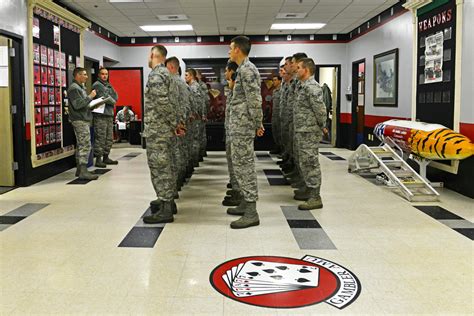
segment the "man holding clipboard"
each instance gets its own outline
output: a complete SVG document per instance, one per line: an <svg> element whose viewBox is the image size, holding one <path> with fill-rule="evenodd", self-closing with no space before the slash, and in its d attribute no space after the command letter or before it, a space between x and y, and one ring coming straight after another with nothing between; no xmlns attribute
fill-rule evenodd
<svg viewBox="0 0 474 316"><path fill-rule="evenodd" d="M86 70L80 67L74 68L73 75L74 79L67 92L69 98L70 104L68 111L69 115L69 120L73 126L77 142L76 151L76 156L77 170L76 175L79 179L90 180L96 180L98 176L91 173L87 170L87 165L89 154L91 150L90 135L90 126L92 121L91 106L91 102L96 95L96 91L94 90L88 95L84 86L84 84L87 80L88 76Z"/></svg>
<svg viewBox="0 0 474 316"><path fill-rule="evenodd" d="M99 106L92 110L94 131L95 138L94 145L94 155L96 158L95 166L101 168L105 168L107 164L118 164L118 161L108 158L113 142L113 134L114 106L118 98L118 95L108 80L108 70L102 67L99 71L99 79L91 86L97 93L97 97L104 99L104 102Z"/></svg>

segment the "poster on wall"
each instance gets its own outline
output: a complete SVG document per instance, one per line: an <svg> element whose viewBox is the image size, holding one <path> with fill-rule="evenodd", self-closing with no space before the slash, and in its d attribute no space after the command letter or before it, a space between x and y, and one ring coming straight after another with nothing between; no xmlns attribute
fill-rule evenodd
<svg viewBox="0 0 474 316"><path fill-rule="evenodd" d="M40 38L40 34L39 19L36 17L34 17L33 20L33 27L32 34L33 32L33 37L38 38Z"/></svg>
<svg viewBox="0 0 474 316"><path fill-rule="evenodd" d="M443 63L443 33L442 31L426 37L425 42L425 67L424 71L425 75L425 79L424 83L430 83L441 82L443 79L443 73L442 69Z"/></svg>
<svg viewBox="0 0 474 316"><path fill-rule="evenodd" d="M77 56L76 59L76 67L81 67L81 60L79 56Z"/></svg>
<svg viewBox="0 0 474 316"><path fill-rule="evenodd" d="M53 40L55 45L60 45L60 30L59 26L54 25L53 28Z"/></svg>
<svg viewBox="0 0 474 316"><path fill-rule="evenodd" d="M35 43L33 45L33 60L34 64L40 64L40 45Z"/></svg>
<svg viewBox="0 0 474 316"><path fill-rule="evenodd" d="M42 45L40 46L41 60L41 65L46 65L48 64L47 57L47 47Z"/></svg>

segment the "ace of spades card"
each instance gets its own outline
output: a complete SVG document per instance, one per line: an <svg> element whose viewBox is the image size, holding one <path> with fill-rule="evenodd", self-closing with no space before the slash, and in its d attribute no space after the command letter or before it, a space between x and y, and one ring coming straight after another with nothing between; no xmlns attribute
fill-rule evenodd
<svg viewBox="0 0 474 316"><path fill-rule="evenodd" d="M268 294L285 292L317 287L319 280L319 268L312 266L274 262L251 260L233 267L221 276L236 297L245 297Z"/></svg>

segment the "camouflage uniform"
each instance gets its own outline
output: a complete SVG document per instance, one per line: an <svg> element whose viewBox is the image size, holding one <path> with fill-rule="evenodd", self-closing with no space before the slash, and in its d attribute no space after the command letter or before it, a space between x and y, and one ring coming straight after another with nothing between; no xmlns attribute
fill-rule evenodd
<svg viewBox="0 0 474 316"><path fill-rule="evenodd" d="M238 191L239 187L237 179L236 179L231 157L231 140L229 123L230 111L232 95L232 90L226 86L224 89L224 91L226 98L225 121L225 137L226 135L225 142L226 156L228 167L229 176L230 182L232 186L232 189Z"/></svg>
<svg viewBox="0 0 474 316"><path fill-rule="evenodd" d="M179 175L182 179L186 173L186 168L188 164L190 157L188 145L189 139L189 128L188 123L191 109L190 108L190 103L189 96L190 98L189 88L183 79L176 74L178 82L179 94L178 111L177 116L178 122L182 123L187 129L184 137L177 137L180 158Z"/></svg>
<svg viewBox="0 0 474 316"><path fill-rule="evenodd" d="M88 104L93 100L88 95L84 86L74 80L68 89L68 96L70 105L69 108L69 120L73 126L77 142L76 153L76 160L79 165L85 165L88 163L89 155L91 150L90 135L90 128L92 120L92 115Z"/></svg>
<svg viewBox="0 0 474 316"><path fill-rule="evenodd" d="M94 143L94 157L101 157L109 154L113 143L113 128L114 110L114 106L118 98L117 93L108 81L99 80L92 85L92 89L96 90L96 97L102 97L106 98L109 96L115 101L106 103L104 113L93 113L93 118L94 134L95 138Z"/></svg>
<svg viewBox="0 0 474 316"><path fill-rule="evenodd" d="M210 100L209 93L207 85L202 81L198 81L201 91L201 95L203 99L203 104L202 115L203 117L207 117L209 110L210 104ZM205 121L201 121L201 134L200 151L201 156L205 154L207 145L207 138L206 123Z"/></svg>
<svg viewBox="0 0 474 316"><path fill-rule="evenodd" d="M193 121L193 160L194 164L198 164L200 154L201 140L202 135L201 122L203 106L203 99L201 95L201 91L199 85L197 81L194 81L190 84L191 96L193 104L192 109L193 107L193 112L198 118Z"/></svg>
<svg viewBox="0 0 474 316"><path fill-rule="evenodd" d="M273 139L276 145L280 146L280 114L280 104L281 85L280 87L276 89L273 91L272 100L273 107L272 110L272 133Z"/></svg>
<svg viewBox="0 0 474 316"><path fill-rule="evenodd" d="M287 101L288 89L289 83L285 82L282 85L280 95L279 111L280 119L280 123L281 131L280 135L281 139L281 144L283 148L283 156L287 156L288 148L287 150L288 138L288 117L286 111L287 113Z"/></svg>
<svg viewBox="0 0 474 316"><path fill-rule="evenodd" d="M179 122L180 120L179 116L180 108L179 76L174 74L170 74L170 78L169 93L168 95L170 104L175 118L175 122ZM179 178L180 168L182 164L182 157L179 149L178 142L178 137L174 136L171 138L172 150L172 170L173 178L175 181L175 185L174 189L176 195L177 192L177 182Z"/></svg>
<svg viewBox="0 0 474 316"><path fill-rule="evenodd" d="M294 114L294 119L297 149L298 149L299 164L306 186L311 189L319 196L321 183L321 172L319 162L319 151L318 153L319 143L322 138L322 130L325 126L326 122L326 108L322 99L322 90L320 86L312 76L305 81L301 82L299 92L295 103Z"/></svg>
<svg viewBox="0 0 474 316"><path fill-rule="evenodd" d="M261 127L263 115L262 110L262 103L260 81L260 76L258 71L254 64L250 62L248 56L239 66L237 70L237 75L230 105L228 126L231 139L230 145L232 164L234 168L235 175L242 193L243 197L246 202L254 202L258 199L257 178L255 169L254 152L254 141L256 130Z"/></svg>
<svg viewBox="0 0 474 316"><path fill-rule="evenodd" d="M148 165L150 170L152 182L158 199L162 201L170 201L173 199L174 181L171 168L172 163L171 144L176 124L176 117L175 112L170 102L170 90L171 80L169 72L162 63L153 68L148 77L148 81L146 85L145 96L144 130L142 135L146 138Z"/></svg>
<svg viewBox="0 0 474 316"><path fill-rule="evenodd" d="M287 147L290 158L294 158L294 123L293 121L294 105L297 95L298 81L297 79L293 79L290 84L288 88L287 98L286 99L287 103L287 107L285 113L287 115L288 131Z"/></svg>

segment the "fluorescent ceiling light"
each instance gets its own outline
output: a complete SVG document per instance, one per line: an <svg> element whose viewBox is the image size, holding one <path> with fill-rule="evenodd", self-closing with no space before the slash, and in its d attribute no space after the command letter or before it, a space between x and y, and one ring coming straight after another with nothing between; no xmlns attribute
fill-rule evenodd
<svg viewBox="0 0 474 316"><path fill-rule="evenodd" d="M271 69L269 70L273 69L277 69L277 67L256 67L259 69L266 70Z"/></svg>
<svg viewBox="0 0 474 316"><path fill-rule="evenodd" d="M192 67L193 69L204 70L211 70L214 68L208 67Z"/></svg>
<svg viewBox="0 0 474 316"><path fill-rule="evenodd" d="M193 29L192 25L180 25L177 24L173 25L148 25L140 26L141 29L148 32L170 31L192 31Z"/></svg>
<svg viewBox="0 0 474 316"><path fill-rule="evenodd" d="M272 24L271 29L286 30L291 30L300 29L298 30L305 29L319 29L325 26L327 24L323 23L296 23L292 24L288 23L274 23L276 24Z"/></svg>
<svg viewBox="0 0 474 316"><path fill-rule="evenodd" d="M215 73L213 72L202 72L201 75L215 75Z"/></svg>

